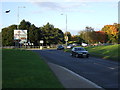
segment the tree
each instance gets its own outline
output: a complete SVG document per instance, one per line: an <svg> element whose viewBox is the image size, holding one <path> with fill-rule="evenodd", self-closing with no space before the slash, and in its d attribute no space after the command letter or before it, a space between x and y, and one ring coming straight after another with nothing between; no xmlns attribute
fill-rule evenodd
<svg viewBox="0 0 120 90"><path fill-rule="evenodd" d="M65 32L64 36L68 35L66 36L68 36L68 41L71 41L71 33L67 31L68 32Z"/></svg>
<svg viewBox="0 0 120 90"><path fill-rule="evenodd" d="M2 29L2 42L3 46L13 46L14 44L14 31L17 27L17 25L12 25L8 27Z"/></svg>
<svg viewBox="0 0 120 90"><path fill-rule="evenodd" d="M19 28L22 30L27 30L28 36L28 42L29 40L32 44L33 42L35 46L38 46L40 42L41 36L42 38L41 32L41 28L36 27L33 23L32 25L29 21L22 20L20 23Z"/></svg>
<svg viewBox="0 0 120 90"><path fill-rule="evenodd" d="M63 44L65 42L64 39L64 33L62 32L63 31L58 28L54 28L54 33L55 31L54 36L55 45L56 44Z"/></svg>
<svg viewBox="0 0 120 90"><path fill-rule="evenodd" d="M96 40L95 38L96 42L106 43L108 41L107 36L107 34L103 31L97 31L95 32L96 34Z"/></svg>
<svg viewBox="0 0 120 90"><path fill-rule="evenodd" d="M28 40L33 43L34 43L35 46L39 45L39 43L41 35L40 32L41 34L41 30L38 28L33 24L32 24L29 29L29 34L28 32L29 37Z"/></svg>
<svg viewBox="0 0 120 90"><path fill-rule="evenodd" d="M0 31L0 48L2 45L2 33Z"/></svg>
<svg viewBox="0 0 120 90"><path fill-rule="evenodd" d="M29 30L29 29L31 25L31 23L27 21L23 20L20 22L19 29L24 30Z"/></svg>
<svg viewBox="0 0 120 90"><path fill-rule="evenodd" d="M118 43L118 33L119 35L118 28L119 28L117 24L113 24L115 25L105 25L102 29L101 31L104 31L108 36L108 40L109 38L108 42L113 43Z"/></svg>
<svg viewBox="0 0 120 90"><path fill-rule="evenodd" d="M65 43L64 42L64 35L62 31L63 30L61 30L58 28L54 28L54 26L48 23L42 27L39 27L39 28L35 26L36 25L30 23L30 22L23 20L20 22L19 29L22 30L27 30L28 35L28 39L27 37L28 41L29 41L33 43L35 44L33 45L38 45L40 44L40 40L44 40L44 45L59 44ZM3 46L9 46L14 45L14 30L18 29L17 28L17 25L12 25L6 28L3 28L2 31L2 40Z"/></svg>
<svg viewBox="0 0 120 90"><path fill-rule="evenodd" d="M42 33L44 37L43 37L45 44L49 45L53 42L50 41L55 37L53 37L53 33L52 33L54 29L54 26L48 23L42 27Z"/></svg>
<svg viewBox="0 0 120 90"><path fill-rule="evenodd" d="M19 29L22 30L27 30L28 36L28 40L29 38L29 28L31 27L31 23L28 21L23 20L20 22Z"/></svg>
<svg viewBox="0 0 120 90"><path fill-rule="evenodd" d="M94 29L91 27L86 27L85 30L80 31L79 33L81 38L87 43L94 43L95 41L96 36L94 35L96 35Z"/></svg>
<svg viewBox="0 0 120 90"><path fill-rule="evenodd" d="M78 41L78 36L76 35L72 35L71 37L71 41Z"/></svg>
<svg viewBox="0 0 120 90"><path fill-rule="evenodd" d="M71 37L71 41L68 43L75 43L80 44L85 41L79 36L81 35L72 35Z"/></svg>
<svg viewBox="0 0 120 90"><path fill-rule="evenodd" d="M64 34L63 33L60 29L56 28L54 28L54 26L48 23L41 28L43 36L43 39L46 45L56 44L61 43L63 43L64 38Z"/></svg>

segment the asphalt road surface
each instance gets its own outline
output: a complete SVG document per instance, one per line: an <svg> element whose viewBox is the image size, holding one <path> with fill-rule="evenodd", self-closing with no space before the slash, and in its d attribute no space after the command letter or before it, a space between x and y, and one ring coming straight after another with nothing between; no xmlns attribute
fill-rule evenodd
<svg viewBox="0 0 120 90"><path fill-rule="evenodd" d="M55 50L33 50L36 52L46 60L49 62L62 66L78 74L91 81L104 88L119 88L120 85L118 85L119 78L118 77L118 70L119 66L117 65L120 65L118 62L115 62L111 61L98 58L92 57L92 56L88 58L78 58L70 56L70 53L65 52L61 50L57 50L53 49Z"/></svg>

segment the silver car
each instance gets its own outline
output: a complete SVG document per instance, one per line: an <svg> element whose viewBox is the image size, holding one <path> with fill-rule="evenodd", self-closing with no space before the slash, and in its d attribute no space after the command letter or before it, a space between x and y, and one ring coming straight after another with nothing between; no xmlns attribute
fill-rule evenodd
<svg viewBox="0 0 120 90"><path fill-rule="evenodd" d="M75 47L72 49L71 56L74 56L78 58L79 57L84 57L88 58L89 56L88 50L87 52L83 47Z"/></svg>

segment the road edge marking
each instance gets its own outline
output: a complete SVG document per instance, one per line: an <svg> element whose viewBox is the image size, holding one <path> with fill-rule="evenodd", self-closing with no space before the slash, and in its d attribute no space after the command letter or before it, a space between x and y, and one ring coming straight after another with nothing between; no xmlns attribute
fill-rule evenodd
<svg viewBox="0 0 120 90"><path fill-rule="evenodd" d="M104 89L93 82L85 78L74 72L62 66L49 62L47 62L53 64L59 67L60 68L64 69L65 70L76 76L85 81L97 88Z"/></svg>

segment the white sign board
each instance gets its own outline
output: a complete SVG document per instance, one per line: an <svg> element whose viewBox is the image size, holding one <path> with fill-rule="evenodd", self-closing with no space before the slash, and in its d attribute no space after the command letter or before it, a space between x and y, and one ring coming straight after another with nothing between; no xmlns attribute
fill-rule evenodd
<svg viewBox="0 0 120 90"><path fill-rule="evenodd" d="M42 40L40 40L40 43L44 43L44 41Z"/></svg>
<svg viewBox="0 0 120 90"><path fill-rule="evenodd" d="M27 30L14 30L14 40L21 40L21 42L26 42L27 40Z"/></svg>

